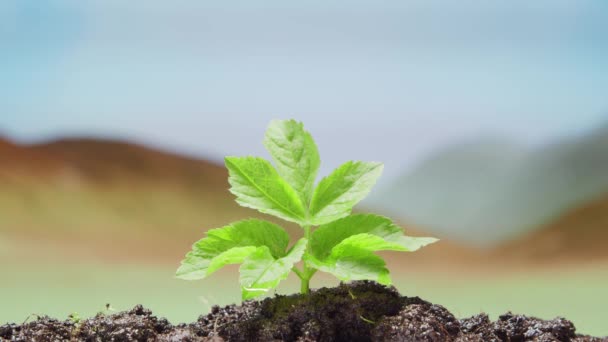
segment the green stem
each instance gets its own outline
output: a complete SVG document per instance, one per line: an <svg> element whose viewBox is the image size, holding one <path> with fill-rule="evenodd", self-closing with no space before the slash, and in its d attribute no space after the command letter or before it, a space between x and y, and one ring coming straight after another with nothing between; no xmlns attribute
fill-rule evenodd
<svg viewBox="0 0 608 342"><path fill-rule="evenodd" d="M301 293L306 295L307 294L309 293L309 282L310 278L305 278L307 277L303 278L302 277L301 284Z"/></svg>
<svg viewBox="0 0 608 342"><path fill-rule="evenodd" d="M303 269L300 276L301 280L301 294L309 294L309 283L310 279L316 270L312 269L307 266L304 261ZM309 255L311 250L310 247L310 235L311 229L310 225L304 225L303 228L305 233L305 237L307 240L307 245L305 255Z"/></svg>
<svg viewBox="0 0 608 342"><path fill-rule="evenodd" d="M303 275L302 271L300 271L295 265L292 269L293 272L301 279L302 279L304 275Z"/></svg>

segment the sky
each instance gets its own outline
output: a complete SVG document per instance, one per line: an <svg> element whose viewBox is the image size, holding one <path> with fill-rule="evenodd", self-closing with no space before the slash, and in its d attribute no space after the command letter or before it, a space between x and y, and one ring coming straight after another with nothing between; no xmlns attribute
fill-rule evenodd
<svg viewBox="0 0 608 342"><path fill-rule="evenodd" d="M270 118L295 118L303 121L317 141L325 164L322 174L348 159L385 161L388 176L394 176L434 151L454 142L478 137L497 136L528 144L543 144L567 135L576 134L608 121L608 1L360 1L314 1L298 2L272 1L197 1L39 0L8 0L0 2L0 133L25 142L68 136L93 136L128 139L174 151L217 160L226 155L263 154L262 135Z"/></svg>

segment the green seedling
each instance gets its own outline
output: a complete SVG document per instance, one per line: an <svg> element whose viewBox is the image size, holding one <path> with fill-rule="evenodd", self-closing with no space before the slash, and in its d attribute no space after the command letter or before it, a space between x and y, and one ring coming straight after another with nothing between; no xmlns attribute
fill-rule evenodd
<svg viewBox="0 0 608 342"><path fill-rule="evenodd" d="M273 223L258 219L248 219L232 223L224 227L208 230L206 237L195 243L182 262L176 273L177 278L189 280L204 279L227 264L241 264L239 271L243 300L254 298L273 289L293 271L301 280L301 293L308 294L310 278L318 271L328 272L342 281L361 280L373 280L386 285L391 283L389 272L383 259L373 252L384 250L411 252L436 241L435 238L405 236L401 228L385 217L373 214L351 214L353 207L367 195L382 173L383 164L375 162L347 161L314 186L320 163L320 159L316 144L310 134L303 128L303 124L292 120L275 120L270 123L263 142L274 161L274 166L267 160L257 157L225 157L225 163L229 173L230 190L235 196L238 204L297 224L303 229L303 236L289 248L289 236L283 228ZM295 265L302 261L301 269Z"/></svg>
<svg viewBox="0 0 608 342"><path fill-rule="evenodd" d="M104 306L104 308L98 312L98 315L105 316L110 314L111 313L116 311L117 310L113 308L110 303L106 303Z"/></svg>
<svg viewBox="0 0 608 342"><path fill-rule="evenodd" d="M70 314L69 313L68 318L72 323L77 325L78 324L81 322L81 318L78 312L74 312Z"/></svg>

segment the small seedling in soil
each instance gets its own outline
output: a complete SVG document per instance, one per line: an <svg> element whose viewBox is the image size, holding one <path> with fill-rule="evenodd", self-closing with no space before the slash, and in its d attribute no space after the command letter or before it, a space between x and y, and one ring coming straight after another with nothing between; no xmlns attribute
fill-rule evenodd
<svg viewBox="0 0 608 342"><path fill-rule="evenodd" d="M108 304L105 304L103 309L98 312L98 315L108 315L114 312L116 312L116 309L113 308L110 303L106 303Z"/></svg>
<svg viewBox="0 0 608 342"><path fill-rule="evenodd" d="M372 214L351 214L352 209L370 190L381 173L382 164L365 162L347 162L314 186L320 162L315 143L299 122L289 121L272 121L266 135L265 144L274 159L276 168L260 157L226 157L231 189L240 204L301 225L304 236L289 248L289 236L280 226L263 220L249 219L208 231L206 237L195 243L177 271L177 276L184 279L202 279L226 265L240 263L240 281L244 300L255 297L274 289L292 270L302 279L301 294L246 301L240 305L214 306L210 312L192 323L173 325L139 305L129 311L115 313L108 303L103 312L91 318L81 319L74 313L65 321L35 315L36 321L0 325L0 341L219 341L372 341L376 342L429 341L465 342L470 341L525 341L608 342L608 338L601 339L577 334L573 323L562 318L547 321L509 313L500 316L493 322L485 313L459 320L445 308L418 298L401 296L394 287L381 285L390 283L390 278L383 259L373 253L380 250L413 251L437 239L408 237L387 218ZM344 281L359 280L309 292L309 280L318 271L329 272ZM303 268L295 266L302 260Z"/></svg>
<svg viewBox="0 0 608 342"><path fill-rule="evenodd" d="M499 316L495 322L484 314L462 319L458 319L442 306L427 302L417 297L402 297L393 287L387 287L371 282L361 281L312 291L309 295L295 294L265 299L261 301L246 301L242 305L214 306L209 314L201 316L193 323L173 325L139 305L128 311L82 319L78 325L42 316L29 323L0 325L0 341L153 341L164 342L187 341L218 342L280 341L393 342L414 341L445 342L492 341L521 341L608 342L608 338L595 338L577 334L573 323L561 317L546 321L509 313Z"/></svg>
<svg viewBox="0 0 608 342"><path fill-rule="evenodd" d="M303 124L292 120L275 120L270 123L263 142L274 161L274 166L268 161L259 157L225 157L225 163L229 173L230 190L236 197L237 204L298 224L302 228L304 236L288 248L289 236L283 228L273 223L257 219L250 219L232 223L224 227L209 230L206 237L196 242L181 264L175 276L188 280L204 279L227 264L240 264L240 281L243 300L250 299L264 294L274 288L293 271L301 280L301 294L308 294L310 278L318 271L330 273L342 281L361 280L372 280L385 285L391 284L389 272L383 259L373 252L384 250L411 252L436 241L435 238L405 236L401 228L385 217L373 214L351 214L353 207L367 195L382 173L383 165L377 162L347 161L314 186L320 163L317 147L311 135L304 129ZM301 269L295 265L303 260Z"/></svg>
<svg viewBox="0 0 608 342"><path fill-rule="evenodd" d="M68 315L68 318L72 323L76 324L80 323L81 319L78 313L79 312L74 312Z"/></svg>

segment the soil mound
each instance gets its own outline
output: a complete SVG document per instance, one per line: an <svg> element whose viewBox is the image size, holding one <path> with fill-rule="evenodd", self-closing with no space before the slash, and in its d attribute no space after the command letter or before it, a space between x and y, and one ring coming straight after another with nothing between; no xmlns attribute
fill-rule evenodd
<svg viewBox="0 0 608 342"><path fill-rule="evenodd" d="M430 303L417 297L402 297L395 289L382 286L372 282L357 282L332 288L324 288L314 291L308 297L298 294L268 298L261 301L248 301L239 306L214 307L210 313L200 317L195 323L172 325L166 319L154 317L151 312L140 305L129 311L111 315L100 314L90 319L61 321L47 317L39 317L34 321L20 325L10 324L0 326L0 340L5 341L257 341L456 341L608 341L608 339L577 335L573 323L563 318L556 318L549 321L508 313L493 322L484 314L464 319L458 319L442 306Z"/></svg>

